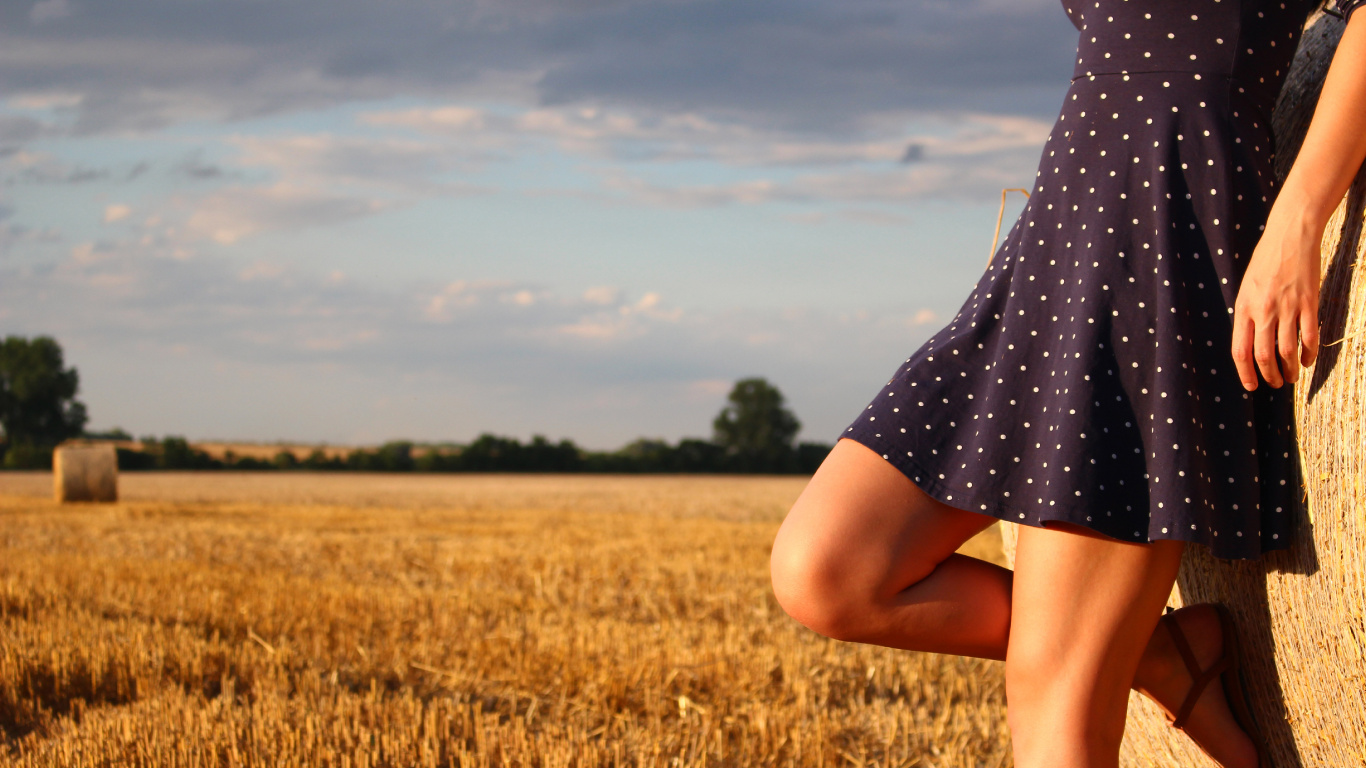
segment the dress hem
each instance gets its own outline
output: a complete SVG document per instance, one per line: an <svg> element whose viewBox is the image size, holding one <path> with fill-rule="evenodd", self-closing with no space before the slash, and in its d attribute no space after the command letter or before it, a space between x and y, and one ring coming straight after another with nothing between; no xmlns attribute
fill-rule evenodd
<svg viewBox="0 0 1366 768"><path fill-rule="evenodd" d="M1198 538L1173 534L1153 537L1150 531L1144 540L1122 538L1094 525L1071 519L1060 513L1029 514L1014 506L993 500L983 500L970 489L956 487L934 477L934 473L911 457L894 452L885 452L873 442L880 439L846 431L840 438L850 440L872 450L903 474L929 496L952 508L1013 524L1045 529L1047 522L1064 522L1086 528L1117 542L1132 544L1144 544L1162 540L1174 540L1204 545L1212 556L1225 560L1259 560L1264 554L1289 548L1293 543L1288 535L1283 543L1277 539L1272 546L1262 545L1260 550L1249 554L1237 555L1219 554L1211 537ZM979 509L969 509L952 501L954 494L973 502Z"/></svg>

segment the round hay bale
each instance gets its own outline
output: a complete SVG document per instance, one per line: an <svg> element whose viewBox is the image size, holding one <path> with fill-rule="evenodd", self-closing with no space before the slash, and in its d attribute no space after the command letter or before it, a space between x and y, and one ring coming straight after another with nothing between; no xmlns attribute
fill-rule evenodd
<svg viewBox="0 0 1366 768"><path fill-rule="evenodd" d="M1293 548L1269 554L1256 562L1219 561L1200 546L1188 547L1169 605L1217 601L1229 605L1242 629L1250 696L1278 768L1335 767L1366 764L1366 513L1366 270L1358 268L1366 252L1362 234L1366 210L1366 172L1364 168L1327 227L1322 247L1321 346L1315 366L1303 371L1295 391L1295 415L1306 504ZM1277 172L1283 179L1302 143L1329 61L1343 30L1342 20L1320 13L1311 18L1273 119L1279 149ZM1129 716L1120 762L1125 766L1193 766L1217 768L1186 736L1169 728L1160 710L1143 696L1131 692ZM1014 563L1015 525L1001 525L1007 561Z"/></svg>
<svg viewBox="0 0 1366 768"><path fill-rule="evenodd" d="M113 502L117 500L117 455L115 447L109 443L99 444L74 442L64 444L55 449L53 459L55 495L57 503L82 502Z"/></svg>

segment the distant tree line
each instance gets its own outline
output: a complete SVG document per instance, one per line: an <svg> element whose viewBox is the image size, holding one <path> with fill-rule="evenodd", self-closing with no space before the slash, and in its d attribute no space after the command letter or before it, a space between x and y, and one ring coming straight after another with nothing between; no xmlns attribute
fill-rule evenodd
<svg viewBox="0 0 1366 768"><path fill-rule="evenodd" d="M830 449L829 445L803 443L764 459L730 453L715 442L688 438L675 443L659 440L640 439L616 451L591 451L568 440L553 442L539 435L524 443L515 438L485 434L466 445L428 445L404 441L391 441L373 449L357 449L344 456L329 456L319 449L300 459L293 451L282 450L269 460L229 453L220 459L193 447L182 437L144 438L138 448L117 448L120 470L277 470L407 472L696 473L813 473Z"/></svg>
<svg viewBox="0 0 1366 768"><path fill-rule="evenodd" d="M392 441L373 449L356 449L342 457L317 450L302 458L285 449L269 460L226 453L221 459L196 448L183 437L143 437L135 447L118 447L118 462L121 470L292 470L402 472L592 472L615 473L812 473L830 451L830 445L795 441L801 424L786 406L782 394L762 377L739 380L728 395L727 404L712 423L712 439L683 439L676 443L641 438L616 451L591 451L565 439L555 442L539 435L524 443L515 438L484 434L468 444L420 444L408 441ZM10 335L0 345L0 468L50 468L53 448L64 440L78 437L133 442L132 436L120 429L90 434L84 430L88 419L85 406L76 399L80 379L75 369L66 367L60 345L49 337L25 338Z"/></svg>

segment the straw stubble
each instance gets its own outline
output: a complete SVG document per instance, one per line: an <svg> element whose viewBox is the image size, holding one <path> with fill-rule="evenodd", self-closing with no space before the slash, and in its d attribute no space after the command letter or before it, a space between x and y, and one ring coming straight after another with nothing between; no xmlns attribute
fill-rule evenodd
<svg viewBox="0 0 1366 768"><path fill-rule="evenodd" d="M227 475L213 500L169 501L175 478L148 477L150 492L128 477L126 501L110 508L70 508L31 498L0 498L0 766L76 765L589 766L604 765L1001 766L1010 764L999 664L828 641L798 626L777 608L768 583L767 552L782 513L801 488L802 480L719 478L460 478L444 481L458 505L431 505L436 485L416 483L422 503L405 505L389 484L389 506L328 503L263 504L248 477L234 500ZM330 478L294 475L299 497L328 498ZM970 551L1000 560L989 538L970 542ZM193 476L182 476L186 493L206 493Z"/></svg>

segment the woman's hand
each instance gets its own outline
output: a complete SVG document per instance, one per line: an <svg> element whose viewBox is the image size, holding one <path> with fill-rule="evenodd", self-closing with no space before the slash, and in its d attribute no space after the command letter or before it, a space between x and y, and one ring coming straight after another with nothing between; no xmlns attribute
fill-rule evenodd
<svg viewBox="0 0 1366 768"><path fill-rule="evenodd" d="M1318 310L1320 290L1321 240L1324 227L1318 217L1303 207L1292 207L1289 199L1277 201L1245 273L1235 302L1232 354L1241 382L1249 392L1258 386L1258 371L1273 389L1297 381L1300 367L1313 365L1319 347Z"/></svg>
<svg viewBox="0 0 1366 768"><path fill-rule="evenodd" d="M1235 303L1231 353L1241 381L1248 391L1256 390L1258 369L1272 388L1298 379L1300 365L1311 365L1316 358L1319 344L1317 313L1319 293L1322 233L1330 216L1341 201L1366 156L1366 24L1366 4L1349 1L1347 24L1326 76L1324 86L1302 146L1268 216L1267 224L1246 269Z"/></svg>

